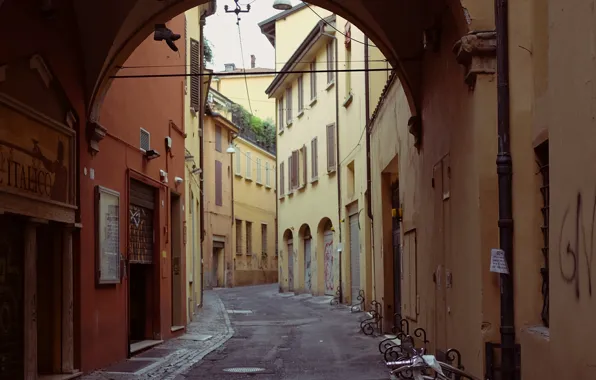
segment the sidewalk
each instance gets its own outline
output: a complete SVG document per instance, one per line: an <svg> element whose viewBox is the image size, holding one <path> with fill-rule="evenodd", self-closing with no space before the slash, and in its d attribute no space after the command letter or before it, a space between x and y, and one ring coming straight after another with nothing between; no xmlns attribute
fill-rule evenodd
<svg viewBox="0 0 596 380"><path fill-rule="evenodd" d="M195 319L187 328L187 332L183 336L167 341L153 349L99 371L83 376L81 380L127 380L131 379L138 380L153 379L166 380L183 379L180 375L186 372L208 354L222 345L233 336L234 332L225 308L219 296L213 291L204 291L204 307L195 315Z"/></svg>

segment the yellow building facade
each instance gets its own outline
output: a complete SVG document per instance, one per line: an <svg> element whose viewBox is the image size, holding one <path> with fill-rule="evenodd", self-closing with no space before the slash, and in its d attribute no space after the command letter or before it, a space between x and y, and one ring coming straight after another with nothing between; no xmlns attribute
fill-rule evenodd
<svg viewBox="0 0 596 380"><path fill-rule="evenodd" d="M274 283L278 281L276 238L277 225L275 183L276 163L274 147L264 148L247 134L241 132L233 141L234 147L233 171L234 175L233 193L234 197L234 228L233 235L235 256L234 261L234 286L241 286Z"/></svg>
<svg viewBox="0 0 596 380"><path fill-rule="evenodd" d="M259 24L262 31L276 47L276 62L286 62L277 70L286 71L313 71L306 74L280 74L266 90L277 102L278 152L278 226L280 286L282 290L325 295L340 296L342 302L356 304L361 291L372 295L372 273L366 264L371 262L370 237L366 196L367 185L365 128L371 104L376 104L385 82L386 72L372 74L363 72L372 61L386 63L378 50L360 31L345 20L322 9L301 4ZM315 72L319 70L332 70L337 69L360 69L359 72L339 73Z"/></svg>
<svg viewBox="0 0 596 380"><path fill-rule="evenodd" d="M191 321L197 308L202 305L202 257L203 230L201 214L202 210L201 183L202 168L201 163L201 137L200 133L202 112L197 113L195 108L204 109L207 97L208 81L196 79L198 80L186 80L184 94L185 100L184 129L186 133L185 146L186 150L185 159L186 166L185 179L185 186L187 186L187 195L185 201L185 232L187 280L186 295L185 299L188 303L187 312L188 310L187 322ZM188 67L195 65L203 72L207 72L202 63L202 25L207 17L215 12L215 1L201 6L190 9L184 13L186 32L186 60Z"/></svg>

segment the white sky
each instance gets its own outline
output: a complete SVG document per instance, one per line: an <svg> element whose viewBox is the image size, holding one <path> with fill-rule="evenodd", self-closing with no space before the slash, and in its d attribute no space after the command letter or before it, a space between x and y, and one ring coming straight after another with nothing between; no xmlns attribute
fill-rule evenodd
<svg viewBox="0 0 596 380"><path fill-rule="evenodd" d="M240 26L244 56L244 64L243 66L238 29L236 23L237 19L235 13L225 13L224 6L228 5L229 10L235 9L235 4L233 0L217 0L217 12L206 19L206 25L204 30L205 36L212 44L214 55L214 63L212 68L216 71L223 71L225 63L235 63L237 68L250 68L250 54L256 55L256 67L275 68L274 48L268 40L261 32L258 23L280 12L272 8L273 0L240 0L241 8L246 10L246 4L251 3L251 9L249 13L240 13ZM293 6L303 1L297 0L290 0Z"/></svg>

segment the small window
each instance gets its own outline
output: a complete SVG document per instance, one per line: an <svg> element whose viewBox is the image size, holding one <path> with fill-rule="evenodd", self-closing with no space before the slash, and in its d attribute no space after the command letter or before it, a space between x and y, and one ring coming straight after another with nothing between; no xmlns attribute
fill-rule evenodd
<svg viewBox="0 0 596 380"><path fill-rule="evenodd" d="M217 152L222 152L222 130L221 126L217 125L216 124L215 148Z"/></svg>
<svg viewBox="0 0 596 380"><path fill-rule="evenodd" d="M253 252L252 247L252 222L251 222L246 221L246 254L251 256Z"/></svg>
<svg viewBox="0 0 596 380"><path fill-rule="evenodd" d="M142 128L140 130L140 149L146 152L146 151L150 150L150 133L146 130Z"/></svg>
<svg viewBox="0 0 596 380"><path fill-rule="evenodd" d="M270 187L271 185L271 175L270 170L271 170L269 162L265 162L265 171L266 181L265 183L267 187Z"/></svg>
<svg viewBox="0 0 596 380"><path fill-rule="evenodd" d="M304 95L303 80L303 76L301 75L298 79L298 111L301 112L304 110Z"/></svg>
<svg viewBox="0 0 596 380"><path fill-rule="evenodd" d="M313 100L317 98L317 84L316 65L316 61L313 61L310 65L310 72L311 70L310 77L310 94L311 100Z"/></svg>
<svg viewBox="0 0 596 380"><path fill-rule="evenodd" d="M262 168L261 159L259 158L256 159L257 172L257 176L256 180L257 184L262 184Z"/></svg>
<svg viewBox="0 0 596 380"><path fill-rule="evenodd" d="M242 245L243 240L242 231L242 220L237 219L235 220L236 228L236 252L237 256L242 254L242 250L243 244Z"/></svg>
<svg viewBox="0 0 596 380"><path fill-rule="evenodd" d="M262 251L262 255L267 255L268 251L267 242L267 226L266 224L262 224L261 227L261 231Z"/></svg>
<svg viewBox="0 0 596 380"><path fill-rule="evenodd" d="M286 89L286 111L287 125L291 124L292 122L293 115L292 114L292 89L291 87Z"/></svg>
<svg viewBox="0 0 596 380"><path fill-rule="evenodd" d="M252 179L252 163L251 152L247 152L245 153L246 163L246 169L245 178L248 179Z"/></svg>

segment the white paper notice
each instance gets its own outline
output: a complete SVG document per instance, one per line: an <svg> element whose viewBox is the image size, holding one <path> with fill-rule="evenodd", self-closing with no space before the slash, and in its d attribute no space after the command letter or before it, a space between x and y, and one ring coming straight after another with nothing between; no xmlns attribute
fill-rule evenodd
<svg viewBox="0 0 596 380"><path fill-rule="evenodd" d="M509 270L504 251L500 249L491 249L491 258L490 271L496 273L509 274Z"/></svg>

